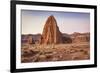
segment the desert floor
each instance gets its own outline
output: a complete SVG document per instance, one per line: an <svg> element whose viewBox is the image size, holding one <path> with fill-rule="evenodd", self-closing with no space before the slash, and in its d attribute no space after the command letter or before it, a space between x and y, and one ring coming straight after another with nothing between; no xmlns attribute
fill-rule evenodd
<svg viewBox="0 0 100 73"><path fill-rule="evenodd" d="M68 44L63 44L53 45L55 44L50 45L46 45L32 44L22 44L21 53L21 61L22 63L35 62L41 62L56 61L62 61L77 60L86 60L90 59L90 46L89 42L84 42L80 43L76 43Z"/></svg>

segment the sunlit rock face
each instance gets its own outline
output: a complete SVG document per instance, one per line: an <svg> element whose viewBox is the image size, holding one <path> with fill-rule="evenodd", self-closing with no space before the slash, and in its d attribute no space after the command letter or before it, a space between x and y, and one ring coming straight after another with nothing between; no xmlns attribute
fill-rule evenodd
<svg viewBox="0 0 100 73"><path fill-rule="evenodd" d="M40 41L40 44L58 44L63 42L62 39L62 35L60 31L58 25L57 27L57 22L54 16L52 15L48 17L46 22L44 26L44 27Z"/></svg>

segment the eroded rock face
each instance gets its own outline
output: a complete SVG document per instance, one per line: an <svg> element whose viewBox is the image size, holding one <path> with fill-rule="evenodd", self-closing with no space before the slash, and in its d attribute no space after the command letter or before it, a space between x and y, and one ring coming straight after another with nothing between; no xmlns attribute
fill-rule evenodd
<svg viewBox="0 0 100 73"><path fill-rule="evenodd" d="M33 44L35 43L33 37L33 35L29 34L27 35L22 35L22 39L21 37L22 40L21 41L22 43Z"/></svg>
<svg viewBox="0 0 100 73"><path fill-rule="evenodd" d="M78 36L73 39L73 43L77 43L84 42L89 42L90 41L90 37L88 36L80 36L82 35Z"/></svg>
<svg viewBox="0 0 100 73"><path fill-rule="evenodd" d="M50 15L52 16L49 16L45 24L42 35L40 40L40 44L58 44L63 42L62 39L62 35L60 31L58 26L57 25L56 18L55 20L54 16Z"/></svg>
<svg viewBox="0 0 100 73"><path fill-rule="evenodd" d="M88 33L82 33L84 34L80 33L76 33L72 34L72 39L73 43L77 43L84 42L90 42L90 34Z"/></svg>

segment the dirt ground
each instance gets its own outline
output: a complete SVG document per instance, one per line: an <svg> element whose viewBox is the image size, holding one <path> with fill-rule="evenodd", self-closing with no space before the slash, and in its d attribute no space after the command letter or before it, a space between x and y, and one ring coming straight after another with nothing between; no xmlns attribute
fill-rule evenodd
<svg viewBox="0 0 100 73"><path fill-rule="evenodd" d="M90 59L90 46L89 42L81 42L83 43L79 43L65 44L59 44L53 45L55 44L47 45L32 44L22 44L21 53L21 61L22 63L37 62L41 62L56 61L62 61L77 60L86 60Z"/></svg>

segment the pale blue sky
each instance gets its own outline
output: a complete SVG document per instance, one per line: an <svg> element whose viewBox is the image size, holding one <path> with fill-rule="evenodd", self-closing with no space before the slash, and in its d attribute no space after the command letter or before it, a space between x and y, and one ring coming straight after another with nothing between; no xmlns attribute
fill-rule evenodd
<svg viewBox="0 0 100 73"><path fill-rule="evenodd" d="M90 14L88 13L82 13L76 12L78 13L74 12L59 12L45 11L41 11L27 10L21 10L22 26L22 34L33 34L42 33L44 25L47 19L50 15L53 15L55 18L57 22L57 24L59 28L62 33L68 33L70 34L74 32L78 32L82 33L86 32L90 32Z"/></svg>

